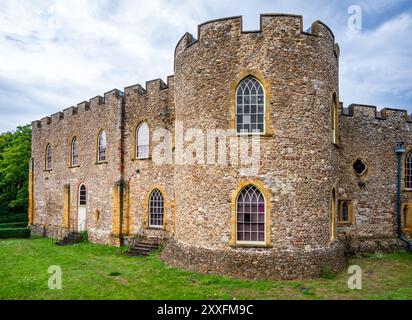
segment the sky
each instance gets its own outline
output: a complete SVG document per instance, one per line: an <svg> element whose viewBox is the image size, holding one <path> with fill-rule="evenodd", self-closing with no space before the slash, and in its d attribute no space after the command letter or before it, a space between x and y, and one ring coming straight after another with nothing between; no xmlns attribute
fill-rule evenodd
<svg viewBox="0 0 412 320"><path fill-rule="evenodd" d="M313 0L309 1L283 0L152 0L148 1L128 0L0 0L0 134L52 114L115 88L119 89L160 77L166 81L167 76L173 74L173 55L176 44L186 31L197 36L197 25L212 19L242 15L244 30L259 30L259 14L264 13L290 13L303 15L305 31L316 19L326 23L333 31L341 49L340 68L340 100L346 105L356 103L412 110L412 0Z"/></svg>

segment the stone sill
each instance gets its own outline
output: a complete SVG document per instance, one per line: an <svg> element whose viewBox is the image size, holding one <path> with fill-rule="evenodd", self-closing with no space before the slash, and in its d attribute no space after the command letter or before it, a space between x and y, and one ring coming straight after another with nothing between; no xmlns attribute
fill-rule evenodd
<svg viewBox="0 0 412 320"><path fill-rule="evenodd" d="M273 245L271 244L261 243L236 243L229 245L233 248L249 248L253 249L254 248L264 248L268 249L273 248Z"/></svg>
<svg viewBox="0 0 412 320"><path fill-rule="evenodd" d="M96 162L95 165L100 165L107 164L110 162L106 161L101 161L103 162Z"/></svg>
<svg viewBox="0 0 412 320"><path fill-rule="evenodd" d="M81 165L75 165L73 166L69 166L70 169L77 168L81 167L79 166Z"/></svg>
<svg viewBox="0 0 412 320"><path fill-rule="evenodd" d="M146 230L161 231L165 231L165 228L163 227L147 227Z"/></svg>
<svg viewBox="0 0 412 320"><path fill-rule="evenodd" d="M135 161L145 161L152 160L152 157L147 157L149 158L133 158L130 160Z"/></svg>

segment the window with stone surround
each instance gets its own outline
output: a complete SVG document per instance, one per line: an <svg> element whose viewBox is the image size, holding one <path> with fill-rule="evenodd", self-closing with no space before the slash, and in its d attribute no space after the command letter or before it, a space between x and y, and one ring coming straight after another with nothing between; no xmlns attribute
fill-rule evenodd
<svg viewBox="0 0 412 320"><path fill-rule="evenodd" d="M240 243L244 242L261 243L265 241L265 199L261 191L255 185L250 185L241 190L237 198L236 209L237 216L236 235L237 242Z"/></svg>
<svg viewBox="0 0 412 320"><path fill-rule="evenodd" d="M256 78L249 76L240 82L236 91L236 129L238 134L265 134L265 93L262 85Z"/></svg>
<svg viewBox="0 0 412 320"><path fill-rule="evenodd" d="M336 145L340 144L339 143L339 112L338 101L336 93L333 94L331 109L331 135L332 143Z"/></svg>
<svg viewBox="0 0 412 320"><path fill-rule="evenodd" d="M71 148L71 166L77 166L78 164L78 141L76 137L74 137L72 141Z"/></svg>
<svg viewBox="0 0 412 320"><path fill-rule="evenodd" d="M49 143L46 147L45 158L45 170L52 170L52 148L50 144Z"/></svg>
<svg viewBox="0 0 412 320"><path fill-rule="evenodd" d="M412 204L404 204L403 206L401 218L401 223L402 231L405 232L411 232L412 234Z"/></svg>
<svg viewBox="0 0 412 320"><path fill-rule="evenodd" d="M84 206L87 205L87 190L85 185L83 184L82 184L79 189L79 204L80 206Z"/></svg>
<svg viewBox="0 0 412 320"><path fill-rule="evenodd" d="M412 150L408 152L405 157L405 175L404 173L405 179L405 188L408 189L412 189Z"/></svg>
<svg viewBox="0 0 412 320"><path fill-rule="evenodd" d="M145 159L149 158L149 126L144 122L137 127L136 132L136 159Z"/></svg>
<svg viewBox="0 0 412 320"><path fill-rule="evenodd" d="M348 225L352 224L352 202L349 200L339 200L338 220L338 224L341 225Z"/></svg>
<svg viewBox="0 0 412 320"><path fill-rule="evenodd" d="M163 195L159 189L154 189L151 193L149 199L149 227L158 228L159 228L163 227L164 223L164 199Z"/></svg>
<svg viewBox="0 0 412 320"><path fill-rule="evenodd" d="M106 154L107 146L107 141L106 132L102 130L99 134L98 139L98 151L97 158L98 164L107 160Z"/></svg>

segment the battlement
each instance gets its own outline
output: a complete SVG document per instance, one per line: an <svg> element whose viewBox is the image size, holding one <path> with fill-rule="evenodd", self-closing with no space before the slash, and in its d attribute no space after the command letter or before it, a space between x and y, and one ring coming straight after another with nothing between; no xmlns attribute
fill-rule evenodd
<svg viewBox="0 0 412 320"><path fill-rule="evenodd" d="M402 109L388 108L383 108L379 110L377 106L360 104L352 104L345 108L341 105L341 115L347 117L357 117L373 119L382 120L392 119L393 120L403 120L409 123L412 123L412 115L408 115L407 110Z"/></svg>
<svg viewBox="0 0 412 320"><path fill-rule="evenodd" d="M137 93L142 96L146 95L157 94L162 91L166 91L174 85L174 76L172 75L167 78L167 83L166 83L161 79L160 78L147 81L144 88L141 84L136 84L125 88L124 91L125 95L128 96L133 93Z"/></svg>
<svg viewBox="0 0 412 320"><path fill-rule="evenodd" d="M104 92L104 97L99 96L92 98L88 101L84 101L77 104L77 106L73 106L65 109L50 116L45 117L40 120L34 121L32 123L32 129L40 129L50 125L58 123L72 116L74 116L95 110L97 108L110 102L114 102L122 100L124 96L124 93L117 89L114 89L105 93Z"/></svg>
<svg viewBox="0 0 412 320"><path fill-rule="evenodd" d="M32 126L33 129L40 129L68 118L74 116L95 110L110 102L115 102L124 99L125 96L129 96L131 93L136 92L140 95L154 95L167 90L174 86L174 75L167 77L167 84L161 78L147 81L144 87L139 84L134 85L124 88L124 92L117 89L114 89L105 93L104 96L97 96L86 101L81 102L74 106L65 109L61 112L58 112L50 116L42 118L41 120L33 121Z"/></svg>
<svg viewBox="0 0 412 320"><path fill-rule="evenodd" d="M298 36L303 35L316 38L322 38L332 43L336 56L339 57L339 48L335 43L335 38L333 33L329 27L319 20L312 23L311 28L305 31L303 29L303 17L300 15L286 14L260 14L260 26L259 30L247 31L243 30L243 21L242 16L231 17L208 21L198 25L197 40L192 34L187 33L181 38L176 47L175 52L175 57L197 43L206 41L217 38L238 37L242 35L253 34L279 34L283 36Z"/></svg>

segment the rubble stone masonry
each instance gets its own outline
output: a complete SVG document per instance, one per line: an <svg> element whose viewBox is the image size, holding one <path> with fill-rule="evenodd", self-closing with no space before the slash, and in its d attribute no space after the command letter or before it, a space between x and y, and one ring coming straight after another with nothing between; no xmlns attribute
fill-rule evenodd
<svg viewBox="0 0 412 320"><path fill-rule="evenodd" d="M167 84L159 79L128 87L122 92L115 90L33 123L33 153L30 188L29 218L35 232L52 236L60 230L78 230L79 187L83 184L87 187L86 226L91 242L118 245L125 239L137 235L167 239L160 257L168 264L193 271L256 279L289 279L317 277L326 267L338 272L345 267L345 253L359 253L380 250L392 251L401 248L396 239L396 156L393 149L397 140L402 139L412 148L409 117L404 111L385 109L378 113L373 106L352 105L348 110L339 105L339 49L331 30L321 22L314 22L308 31L302 31L302 17L293 15L261 14L260 30L247 32L242 29L242 17L234 17L207 22L199 26L197 39L187 32L178 43L175 52L175 74L167 79ZM154 132L163 129L171 133L174 161L178 156L178 132L186 133L193 128L205 133L215 128L229 133L225 148L229 150L229 140L236 137L236 90L240 82L250 75L262 84L265 92L265 132L259 136L260 150L259 169L252 174L245 175L241 163L211 164L201 160L190 163L167 162L160 165L153 160L153 149L159 141L154 141ZM243 243L236 240L236 196L248 185L255 185L265 198L265 242ZM164 224L156 229L149 225L149 195L156 188L162 193L164 200ZM143 121L148 124L150 132L149 158L145 159L136 158L136 130ZM107 161L97 163L97 137L102 129L107 133ZM343 226L338 221L340 199L348 201L352 220ZM79 143L79 166L70 167L71 144L75 136ZM358 159L367 164L366 174L356 175L352 165ZM48 144L52 147L52 170L45 170L45 151ZM402 196L405 203L412 199L406 190ZM186 149L192 142L187 139L182 141Z"/></svg>

